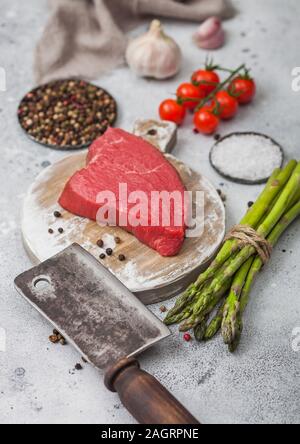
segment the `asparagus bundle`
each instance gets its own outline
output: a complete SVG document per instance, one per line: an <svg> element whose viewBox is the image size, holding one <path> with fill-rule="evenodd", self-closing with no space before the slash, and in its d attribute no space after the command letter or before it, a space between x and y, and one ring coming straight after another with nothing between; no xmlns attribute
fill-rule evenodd
<svg viewBox="0 0 300 444"><path fill-rule="evenodd" d="M242 243L236 239L229 239L224 244L216 258L207 270L199 276L196 282L189 286L185 293L179 297L174 306L168 313L165 320L166 325L181 323L180 330L184 332L194 328L195 338L200 341L212 339L221 328L224 341L228 346L230 351L234 351L239 343L243 327L242 317L248 303L251 289L256 276L264 264L263 259L254 245ZM274 172L260 196L239 224L255 231L258 237L267 241L267 246L273 247L287 228L300 214L300 164L293 160L282 170L278 169Z"/></svg>

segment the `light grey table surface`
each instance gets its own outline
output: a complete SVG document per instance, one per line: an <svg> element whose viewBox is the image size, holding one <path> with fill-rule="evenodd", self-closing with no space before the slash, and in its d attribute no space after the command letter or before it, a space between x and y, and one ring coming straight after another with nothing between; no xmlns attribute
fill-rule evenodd
<svg viewBox="0 0 300 444"><path fill-rule="evenodd" d="M0 64L7 72L7 91L0 94L0 326L6 333L6 352L0 352L0 423L133 423L132 419L114 394L107 392L103 385L101 375L87 364L81 372L72 370L81 357L71 347L53 346L47 341L52 328L14 291L13 278L31 265L23 249L20 230L22 201L29 186L42 168L66 155L42 147L27 140L19 128L16 118L16 110L20 99L34 84L32 70L34 45L43 29L47 15L46 1L37 0L22 1L0 0ZM300 423L300 392L299 375L300 353L292 349L292 331L300 325L300 300L299 295L300 225L296 223L276 248L271 262L257 280L245 318L245 329L239 351L233 356L229 354L219 338L204 346L194 343L185 343L174 328L174 335L142 356L141 361L143 368L156 375L203 423ZM300 4L298 0L242 0L234 2L240 12L238 16L225 24L228 33L227 46L214 54L215 60L225 66L234 67L245 61L251 66L258 83L258 93L255 104L241 110L237 120L222 126L220 134L243 130L263 131L282 143L288 158L300 157L300 93L291 92L291 69L300 65L299 54L300 29L299 24ZM190 39L196 24L166 22L167 31L177 39L184 51L184 67L177 78L165 83L138 79L125 67L101 78L97 83L108 89L118 100L120 107L119 126L130 130L135 117L155 117L159 102L173 93L180 82L189 78L190 73L201 65L206 54L193 46ZM261 188L233 184L223 180L209 166L208 155L213 139L193 134L191 125L187 125L179 132L179 141L174 154L194 168L207 175L217 187L223 181L227 200L228 225L237 222L244 212L248 201L256 198ZM152 307L155 313L159 313L158 307Z"/></svg>

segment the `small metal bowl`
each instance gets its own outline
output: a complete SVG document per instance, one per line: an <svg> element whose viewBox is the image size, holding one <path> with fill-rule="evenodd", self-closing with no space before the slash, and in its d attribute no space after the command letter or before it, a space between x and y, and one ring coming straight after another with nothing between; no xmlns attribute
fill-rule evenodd
<svg viewBox="0 0 300 444"><path fill-rule="evenodd" d="M234 132L236 133L231 133L220 139L215 143L210 152L209 158L211 166L214 168L217 173L226 179L233 182L241 184L252 185L264 184L268 181L269 177L262 178L258 180L249 180L241 178L231 176L225 173L219 168L215 165L212 159L213 153L215 148L221 143L225 140L234 136L253 135L262 137L267 139L271 141L274 145L278 147L280 151L282 156L281 163L278 167L282 167L284 160L284 152L282 146L273 139L265 134L253 132Z"/></svg>
<svg viewBox="0 0 300 444"><path fill-rule="evenodd" d="M117 104L115 100L107 91L102 88L80 79L74 79L70 79L58 80L47 83L33 89L25 95L23 99L22 99L18 108L18 119L21 127L27 136L33 141L46 147L58 150L77 150L89 147L94 140L104 134L106 130L109 126L113 126L117 118ZM34 113L34 104L38 102L34 99L43 97L46 90L55 90L55 87L59 87L65 83L66 85L71 82L76 84L73 86L74 90L73 92L72 89L66 91L66 95L62 98L57 97L57 101L66 100L70 100L70 104L74 102L73 95L77 93L76 89L80 84L81 90L85 87L87 88L91 86L98 92L110 99L111 103L108 105L112 108L108 111L107 106L100 105L96 112L100 112L104 115L102 120L108 120L108 123L101 128L97 133L97 129L94 131L98 134L83 144L73 145L64 145L45 143L38 137L29 133L29 128L24 125L24 118L26 115L22 114L22 109L30 104L33 108ZM36 112L47 111L46 104L44 109L36 110ZM82 125L82 131L84 128L84 121ZM54 118L50 124L55 122ZM112 113L113 118L109 117ZM48 120L52 117L47 116ZM66 116L66 121L68 120L68 116ZM94 101L90 101L91 105ZM51 105L54 107L55 103Z"/></svg>

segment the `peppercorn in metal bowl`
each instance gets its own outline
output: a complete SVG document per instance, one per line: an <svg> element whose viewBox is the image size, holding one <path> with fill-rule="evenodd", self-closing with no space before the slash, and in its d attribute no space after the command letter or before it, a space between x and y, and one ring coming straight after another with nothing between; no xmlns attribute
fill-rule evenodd
<svg viewBox="0 0 300 444"><path fill-rule="evenodd" d="M102 88L80 79L68 79L55 81L39 86L25 95L18 108L18 117L20 125L30 139L43 145L52 148L62 150L80 149L88 147L95 139L104 134L108 127L113 125L117 118L117 104L112 96Z"/></svg>

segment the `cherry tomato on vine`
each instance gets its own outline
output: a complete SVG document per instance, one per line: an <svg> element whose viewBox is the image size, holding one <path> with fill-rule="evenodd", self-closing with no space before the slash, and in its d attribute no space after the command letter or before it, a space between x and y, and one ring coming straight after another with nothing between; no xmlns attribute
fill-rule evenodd
<svg viewBox="0 0 300 444"><path fill-rule="evenodd" d="M171 99L166 99L168 100L163 101L160 106L159 109L159 114L161 119L164 120L171 121L177 124L177 125L181 125L183 123L186 113L186 109L175 100Z"/></svg>
<svg viewBox="0 0 300 444"><path fill-rule="evenodd" d="M177 92L177 97L182 100L182 104L184 108L189 109L194 109L205 96L204 92L198 87L191 83L183 83L178 87ZM188 100L186 99L197 99L195 100Z"/></svg>
<svg viewBox="0 0 300 444"><path fill-rule="evenodd" d="M220 121L218 117L216 115L204 108L202 108L194 114L194 124L197 130L202 133L205 134L209 135L214 133L217 129L219 125Z"/></svg>
<svg viewBox="0 0 300 444"><path fill-rule="evenodd" d="M231 95L235 96L237 100L240 104L247 104L251 102L255 96L256 92L256 84L254 80L250 77L248 71L246 74L238 77L233 80L230 85L228 89Z"/></svg>
<svg viewBox="0 0 300 444"><path fill-rule="evenodd" d="M202 108L218 116L218 105L214 99L210 100L212 101L206 103Z"/></svg>
<svg viewBox="0 0 300 444"><path fill-rule="evenodd" d="M217 102L217 112L220 118L224 120L227 120L232 118L237 114L239 106L237 99L229 94L227 91L223 90L218 92L215 97L215 101Z"/></svg>
<svg viewBox="0 0 300 444"><path fill-rule="evenodd" d="M203 92L206 96L207 96L213 92L219 84L220 82L220 77L213 69L207 68L204 70L199 70L195 72L192 76L192 83L199 86L199 87Z"/></svg>

